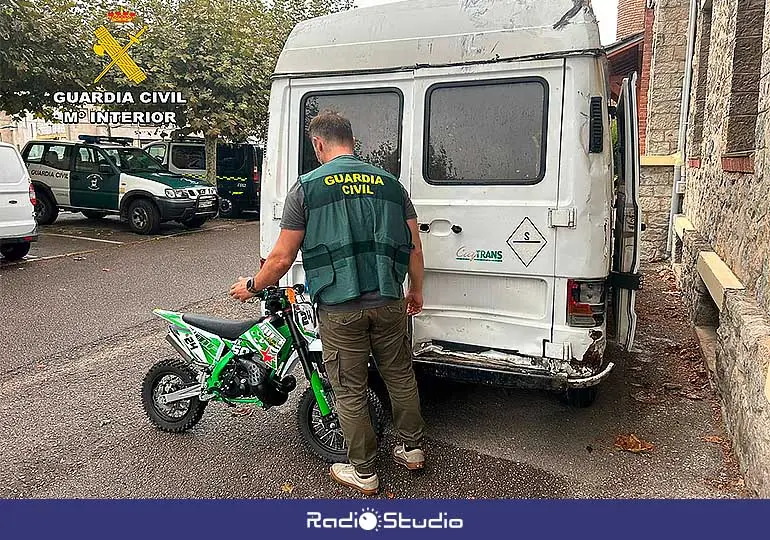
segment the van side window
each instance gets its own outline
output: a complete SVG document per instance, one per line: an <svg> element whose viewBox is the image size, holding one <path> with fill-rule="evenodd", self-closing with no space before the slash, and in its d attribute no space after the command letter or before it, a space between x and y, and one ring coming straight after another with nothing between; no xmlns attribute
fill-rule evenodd
<svg viewBox="0 0 770 540"><path fill-rule="evenodd" d="M179 169L206 169L205 158L205 147L196 145L173 145L171 152L171 161L174 166Z"/></svg>
<svg viewBox="0 0 770 540"><path fill-rule="evenodd" d="M355 143L354 154L364 161L384 169L396 177L400 177L401 165L401 134L403 99L400 91L393 89L355 91L332 93L310 93L304 96L301 106L302 118L302 128L300 156L300 174L304 174L316 168L320 165L316 159L312 144L307 133L310 122L316 115L325 110L332 110L342 115L351 122Z"/></svg>
<svg viewBox="0 0 770 540"><path fill-rule="evenodd" d="M46 147L40 163L43 165L57 169L64 170L69 170L70 166L70 159L72 146L58 145L50 145Z"/></svg>
<svg viewBox="0 0 770 540"><path fill-rule="evenodd" d="M423 165L424 177L429 184L533 184L539 182L545 174L545 158L548 88L545 80L530 78L494 82L437 84L429 89L427 95Z"/></svg>
<svg viewBox="0 0 770 540"><path fill-rule="evenodd" d="M41 144L33 144L30 148L26 157L26 161L32 163L40 163L43 157L45 145Z"/></svg>

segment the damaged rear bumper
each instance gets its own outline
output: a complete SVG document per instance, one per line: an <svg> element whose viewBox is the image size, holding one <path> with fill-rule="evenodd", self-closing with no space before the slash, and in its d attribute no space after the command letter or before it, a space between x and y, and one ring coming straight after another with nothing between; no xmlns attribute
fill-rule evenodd
<svg viewBox="0 0 770 540"><path fill-rule="evenodd" d="M479 352L466 352L451 350L430 342L418 345L414 351L414 360L415 368L441 377L504 386L565 390L569 388L583 388L597 385L609 376L615 365L613 362L604 362L601 355L594 356L599 362L586 363L577 361L566 350L564 359L522 355L515 353L490 350Z"/></svg>

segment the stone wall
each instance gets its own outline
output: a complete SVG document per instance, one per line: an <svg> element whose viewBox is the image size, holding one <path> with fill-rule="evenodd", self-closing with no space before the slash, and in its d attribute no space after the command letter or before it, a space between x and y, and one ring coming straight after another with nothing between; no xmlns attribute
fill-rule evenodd
<svg viewBox="0 0 770 540"><path fill-rule="evenodd" d="M703 120L703 142L699 168L689 168L686 173L687 188L684 200L684 212L695 227L744 284L766 313L770 314L770 205L767 198L770 193L770 156L766 149L766 142L770 136L770 121L766 121L770 99L770 56L766 51L762 63L759 101L755 105L757 110L755 155L749 158L755 173L728 170L722 159L728 152L726 119L730 114L733 74L733 49L737 15L738 0L713 0L712 27L708 52L708 83ZM765 18L765 31L764 46L768 46L770 16ZM687 157L695 156L691 145Z"/></svg>
<svg viewBox="0 0 770 540"><path fill-rule="evenodd" d="M687 156L691 158L700 158L702 152L703 130L708 90L708 66L711 31L712 8L699 10L696 26L696 46L694 50L692 80L686 144Z"/></svg>
<svg viewBox="0 0 770 540"><path fill-rule="evenodd" d="M759 0L713 0L710 33L704 35L707 25L702 23L695 46L697 58L692 90L695 106L691 111L688 144L687 186L683 211L698 232L684 234L680 283L691 317L696 324L717 324L716 378L722 399L723 415L748 486L764 497L770 497L770 398L765 392L770 354L770 155L767 146L770 130L770 4ZM746 287L745 291L728 291L718 321L714 321L714 311L695 267L699 251L714 250ZM730 134L730 125L735 125L756 125L752 137L741 137L743 155L731 154L736 133ZM763 28L762 47L756 35L758 27ZM736 31L752 38L736 40ZM697 145L698 129L702 129L702 145ZM751 140L753 151L746 152L746 140ZM757 70L757 54L761 54L761 69ZM748 123L745 115L755 115ZM700 13L699 22L707 15Z"/></svg>
<svg viewBox="0 0 770 540"><path fill-rule="evenodd" d="M731 291L726 294L725 302L720 319L716 360L717 378L727 428L733 443L733 447L746 479L746 485L764 499L770 496L770 403L764 392L770 354L770 325L762 312L752 300L747 300L745 293L738 291Z"/></svg>
<svg viewBox="0 0 770 540"><path fill-rule="evenodd" d="M646 155L669 155L677 152L677 141L686 53L689 7L689 0L657 0L654 15L652 51L646 133Z"/></svg>
<svg viewBox="0 0 770 540"><path fill-rule="evenodd" d="M670 211L671 192L673 181L673 169L669 166L642 166L640 177L640 203L642 214L642 222L646 226L641 236L641 259L648 262L664 260L666 256L667 237Z"/></svg>
<svg viewBox="0 0 770 540"><path fill-rule="evenodd" d="M647 24L652 23L651 42L646 39L644 54L649 63L649 83L643 70L642 91L649 84L646 94L646 122L640 122L645 128L644 155L671 155L677 151L679 119L686 53L689 0L656 0L653 13L648 12ZM648 262L666 258L671 193L673 182L673 165L667 166L644 166L640 181L640 202L646 230L642 234L642 258Z"/></svg>

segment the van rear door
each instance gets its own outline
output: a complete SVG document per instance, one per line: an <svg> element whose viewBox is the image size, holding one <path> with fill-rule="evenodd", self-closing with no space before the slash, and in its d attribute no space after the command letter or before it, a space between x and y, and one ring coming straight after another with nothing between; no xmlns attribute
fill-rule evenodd
<svg viewBox="0 0 770 540"><path fill-rule="evenodd" d="M640 171L637 100L637 77L635 73L631 79L624 79L617 107L617 127L619 146L617 160L617 171L612 279L613 293L613 312L615 324L615 338L621 347L630 349L633 345L637 319L635 311L635 298L639 283L641 216L639 201L639 187Z"/></svg>
<svg viewBox="0 0 770 540"><path fill-rule="evenodd" d="M473 353L491 349L537 357L546 356L546 345L552 338L555 254L555 229L549 226L550 209L557 207L564 65L560 59L501 65L418 70L415 75L415 102L424 99L424 114L415 115L414 152L411 180L411 197L416 207L425 261L424 312L413 320L413 338L418 356L424 348Z"/></svg>
<svg viewBox="0 0 770 540"><path fill-rule="evenodd" d="M28 235L34 232L36 225L29 190L30 184L28 172L17 150L11 146L0 145L0 238L14 238Z"/></svg>

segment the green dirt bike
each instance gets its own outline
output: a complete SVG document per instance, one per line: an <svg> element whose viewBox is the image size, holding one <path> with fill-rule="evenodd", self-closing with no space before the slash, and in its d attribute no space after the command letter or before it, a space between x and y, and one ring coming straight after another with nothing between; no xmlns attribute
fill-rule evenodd
<svg viewBox="0 0 770 540"><path fill-rule="evenodd" d="M309 384L300 399L296 417L301 436L312 451L324 460L338 462L346 460L346 446L335 408L334 394L326 376L313 306L306 298L303 284L288 288L270 287L257 294L256 299L263 302L263 317L253 320L237 321L159 310L153 312L170 323L166 339L181 357L159 361L151 368L143 380L141 393L144 409L151 422L161 430L178 433L190 429L200 420L209 401L219 401L229 405L254 404L266 409L284 404L297 385L297 380L291 373L299 362ZM370 388L367 395L370 415L378 438L383 433L385 416L382 402Z"/></svg>

